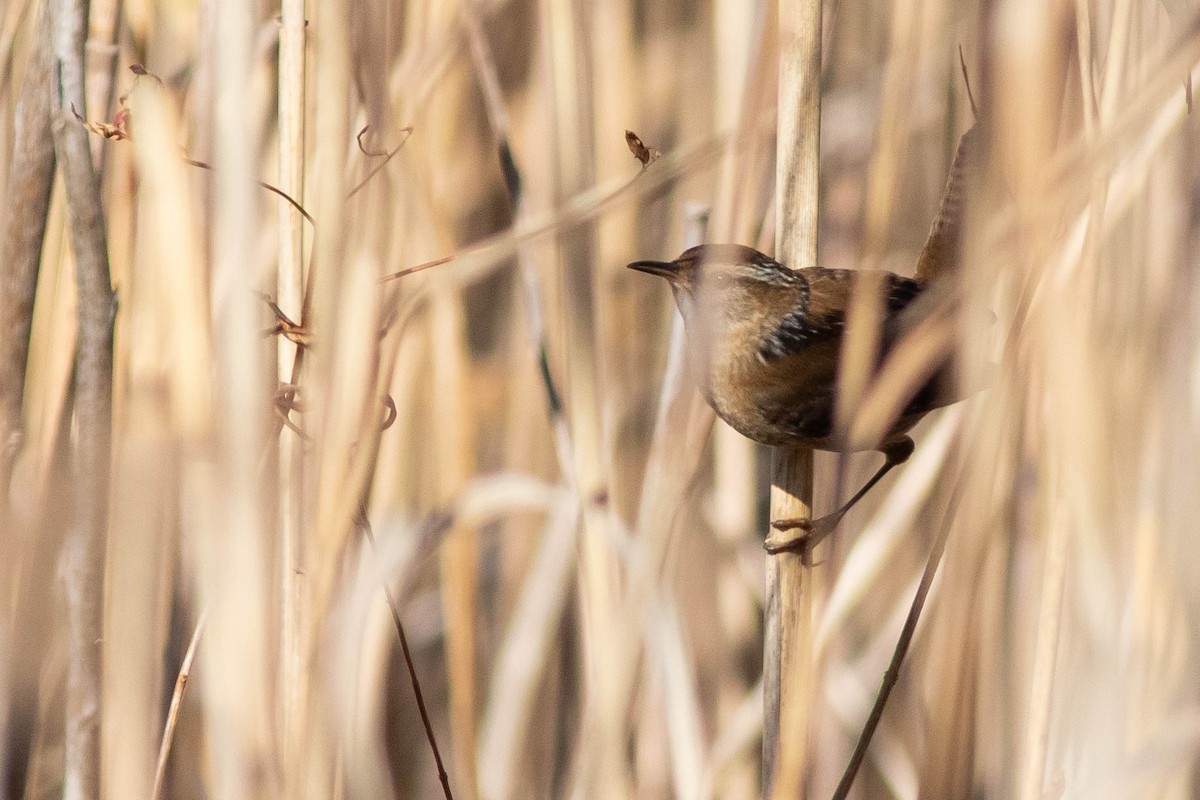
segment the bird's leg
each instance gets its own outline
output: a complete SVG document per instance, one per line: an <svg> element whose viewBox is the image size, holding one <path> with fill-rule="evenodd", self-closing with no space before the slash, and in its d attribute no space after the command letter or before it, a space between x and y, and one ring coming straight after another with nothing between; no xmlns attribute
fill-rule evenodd
<svg viewBox="0 0 1200 800"><path fill-rule="evenodd" d="M845 514L880 480L894 467L907 461L915 448L911 438L904 436L886 445L882 450L886 460L876 473L837 511L817 519L801 518L789 518L772 521L771 527L775 529L764 541L764 549L770 554L806 549L816 545L836 528ZM790 536L783 536L778 533L800 528L801 534Z"/></svg>

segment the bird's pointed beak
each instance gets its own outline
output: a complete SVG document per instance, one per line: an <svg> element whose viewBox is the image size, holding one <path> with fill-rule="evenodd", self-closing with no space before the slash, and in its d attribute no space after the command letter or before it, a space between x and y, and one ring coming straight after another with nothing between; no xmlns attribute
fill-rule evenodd
<svg viewBox="0 0 1200 800"><path fill-rule="evenodd" d="M670 261L638 260L630 263L626 266L631 269L662 277L671 280L678 276L679 270L678 264Z"/></svg>

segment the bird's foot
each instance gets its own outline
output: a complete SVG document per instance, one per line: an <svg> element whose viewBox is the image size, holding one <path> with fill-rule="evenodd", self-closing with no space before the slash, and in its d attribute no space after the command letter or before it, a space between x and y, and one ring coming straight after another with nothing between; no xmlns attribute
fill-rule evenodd
<svg viewBox="0 0 1200 800"><path fill-rule="evenodd" d="M763 546L767 553L774 555L783 552L808 552L827 536L835 530L843 515L841 512L814 519L804 517L788 518L772 521L771 526L774 530L764 541ZM799 534L787 535L783 532L799 530Z"/></svg>

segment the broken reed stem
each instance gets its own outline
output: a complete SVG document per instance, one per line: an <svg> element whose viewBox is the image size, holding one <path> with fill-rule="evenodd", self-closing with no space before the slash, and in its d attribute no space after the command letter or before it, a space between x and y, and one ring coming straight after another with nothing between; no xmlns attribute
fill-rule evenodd
<svg viewBox="0 0 1200 800"><path fill-rule="evenodd" d="M68 664L63 792L64 800L90 800L101 797L101 756L103 608L112 424L113 331L116 303L111 285L105 224L101 203L100 178L92 163L87 130L76 122L72 109L84 109L84 44L87 31L87 3L83 0L57 0L52 6L53 48L58 84L53 96L52 128L55 151L65 187L71 246L75 260L78 298L78 328L75 359L75 399L76 441L74 452L75 519L64 543L63 566L67 611Z"/></svg>
<svg viewBox="0 0 1200 800"><path fill-rule="evenodd" d="M821 0L779 0L779 81L776 177L776 258L795 269L816 264L817 244L821 94ZM800 798L804 787L810 704L814 674L812 643L813 594L808 552L799 554L786 553L768 557L765 616L764 675L763 797ZM811 515L812 494L812 451L780 448L773 453L770 514L772 519Z"/></svg>
<svg viewBox="0 0 1200 800"><path fill-rule="evenodd" d="M161 796L169 756L172 746L180 708L188 683L192 666L207 619L207 610L205 610L198 621L181 664L170 704L157 759L151 800L158 800Z"/></svg>

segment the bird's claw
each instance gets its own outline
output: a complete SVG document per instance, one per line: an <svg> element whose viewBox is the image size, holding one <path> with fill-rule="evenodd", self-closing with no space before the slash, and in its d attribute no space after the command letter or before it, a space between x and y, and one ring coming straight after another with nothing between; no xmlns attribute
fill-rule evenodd
<svg viewBox="0 0 1200 800"><path fill-rule="evenodd" d="M783 552L807 552L835 529L840 520L841 515L829 515L818 519L802 518L790 518L773 521L770 526L775 530L764 540L763 547L766 552L773 555ZM798 530L802 532L794 535L779 535L784 531Z"/></svg>
<svg viewBox="0 0 1200 800"><path fill-rule="evenodd" d="M805 549L809 538L806 533L796 536L780 536L775 533L771 533L763 542L763 549L769 554L774 555L783 552L791 552Z"/></svg>

